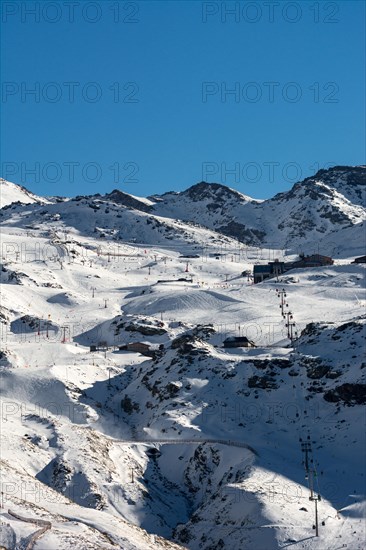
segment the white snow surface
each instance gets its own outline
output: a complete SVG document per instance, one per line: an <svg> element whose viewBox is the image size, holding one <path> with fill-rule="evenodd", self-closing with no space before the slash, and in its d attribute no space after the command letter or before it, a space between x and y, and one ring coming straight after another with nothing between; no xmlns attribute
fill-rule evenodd
<svg viewBox="0 0 366 550"><path fill-rule="evenodd" d="M0 208L4 208L3 207L18 201L25 204L32 203L46 203L51 202L43 197L40 197L32 193L25 188L3 179L0 179Z"/></svg>
<svg viewBox="0 0 366 550"><path fill-rule="evenodd" d="M51 522L51 527L34 544L34 549L146 549L161 548L273 550L283 548L312 550L365 549L365 304L365 265L351 263L363 245L349 241L349 232L360 224L338 230L336 239L343 252L332 267L292 270L280 278L255 285L241 273L274 258L294 258L293 249L247 246L208 228L104 201L98 197L61 202L14 205L1 211L2 253L0 326L2 345L0 358L1 420L1 457L0 546L10 549L25 548L40 525L19 520L11 514ZM313 529L315 507L305 474L300 438L310 443L315 495L319 495L319 537ZM284 287L299 337L290 343L276 290ZM153 358L121 347L139 341L165 347ZM243 335L254 341L256 348L223 348L225 337ZM10 202L22 201L20 187L9 195ZM99 345L97 352L90 352L89 345Z"/></svg>

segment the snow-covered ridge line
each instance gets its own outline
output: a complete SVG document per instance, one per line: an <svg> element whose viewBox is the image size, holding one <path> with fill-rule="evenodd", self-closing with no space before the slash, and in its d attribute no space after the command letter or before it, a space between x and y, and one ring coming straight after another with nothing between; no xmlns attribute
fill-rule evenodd
<svg viewBox="0 0 366 550"><path fill-rule="evenodd" d="M344 243L344 231L348 232L347 241L358 247L354 255L361 254L358 250L362 247L362 238L366 216L366 167L354 167L337 167L319 171L316 175L294 185L291 190L278 194L273 198L259 202L220 184L199 183L182 192L166 193L160 196L156 195L145 200L118 190L105 195L79 196L64 202L49 205L51 215L60 216L60 224L64 220L68 224L75 205L86 204L94 211L95 225L105 236L119 239L129 237L137 241L149 243L149 239L141 235L136 223L150 223L162 233L169 227L175 231L191 225L205 229L252 246L289 249L293 253L314 253L321 248L323 254L330 256L349 252ZM132 231L121 231L121 226L131 225ZM90 216L84 216L84 226L91 221ZM79 228L81 220L77 219L75 226ZM109 216L100 217L101 212ZM103 224L108 231L103 232ZM143 216L149 217L143 221Z"/></svg>
<svg viewBox="0 0 366 550"><path fill-rule="evenodd" d="M0 208L2 208L16 202L19 202L25 204L39 203L40 204L49 204L50 202L47 198L41 197L34 194L24 187L15 184L0 178Z"/></svg>
<svg viewBox="0 0 366 550"><path fill-rule="evenodd" d="M276 550L290 546L307 550L337 548L343 544L355 550L363 550L365 537L364 416L366 385L365 263L352 263L355 257L363 255L365 225L351 221L359 214L357 174L340 170L329 175L338 184L335 190L322 177L265 203L247 202L217 187L209 190L209 198L192 198L173 194L164 205L175 211L170 217L154 210L157 206L123 194L55 199L52 204L14 203L0 210L2 249L0 326L2 342L0 358L2 473L0 545L13 549L27 545L33 527L10 516L7 511L53 523L34 546L43 550L114 550L147 550L159 548ZM322 255L330 250L335 263L318 267L301 267L253 285L251 275L256 265L275 261L294 262L307 243ZM310 501L309 478L318 495L319 538L314 536L314 501ZM312 442L309 457L314 472L305 468L301 440ZM260 238L272 226L271 245L250 245L246 240ZM180 207L186 217L193 213L199 221L184 222L176 213ZM283 319L277 289L286 295ZM255 214L256 234L248 222L251 207ZM238 231L244 242L220 232ZM228 219L236 207L242 218ZM202 227L211 218L219 227ZM296 330L290 339L289 321Z"/></svg>

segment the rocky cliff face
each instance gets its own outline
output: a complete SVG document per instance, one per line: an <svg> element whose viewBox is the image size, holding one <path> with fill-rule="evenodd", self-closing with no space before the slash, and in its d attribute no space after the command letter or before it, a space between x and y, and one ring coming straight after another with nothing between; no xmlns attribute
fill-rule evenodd
<svg viewBox="0 0 366 550"><path fill-rule="evenodd" d="M251 245L275 245L296 248L310 242L314 243L347 227L352 227L365 221L366 183L366 167L362 166L354 167L338 166L327 170L321 170L315 175L295 184L290 191L278 194L270 200L256 201L222 185L202 182L181 193L168 193L156 198L155 212L163 216L176 217L198 223Z"/></svg>

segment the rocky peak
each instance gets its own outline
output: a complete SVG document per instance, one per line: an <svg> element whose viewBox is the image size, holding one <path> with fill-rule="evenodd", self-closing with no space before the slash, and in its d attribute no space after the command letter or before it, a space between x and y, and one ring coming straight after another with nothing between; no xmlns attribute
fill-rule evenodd
<svg viewBox="0 0 366 550"><path fill-rule="evenodd" d="M105 196L106 199L116 203L131 208L146 212L150 212L152 208L147 204L130 195L123 192L115 188L113 191Z"/></svg>
<svg viewBox="0 0 366 550"><path fill-rule="evenodd" d="M207 199L215 199L216 201L223 202L233 198L243 200L244 197L238 192L224 185L216 183L210 183L202 181L192 186L183 192L182 194L189 197L192 201L201 201Z"/></svg>
<svg viewBox="0 0 366 550"><path fill-rule="evenodd" d="M337 166L324 170L319 170L314 176L307 178L303 181L303 185L313 185L316 183L321 183L329 188L333 189L340 193L354 204L362 206L366 206L366 166Z"/></svg>

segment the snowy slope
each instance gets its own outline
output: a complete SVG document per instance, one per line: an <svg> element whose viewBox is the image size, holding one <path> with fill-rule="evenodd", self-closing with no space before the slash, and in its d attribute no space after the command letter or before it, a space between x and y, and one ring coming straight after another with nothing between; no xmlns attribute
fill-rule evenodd
<svg viewBox="0 0 366 550"><path fill-rule="evenodd" d="M77 197L69 201L50 204L47 211L38 209L33 211L39 222L39 212L49 220L53 217L82 230L83 220L90 233L91 227L103 234L105 229L116 238L143 242L149 242L150 231L141 231L141 224L153 224L153 228L159 227L159 233L170 239L169 230L173 225L176 232L183 219L183 233L189 223L215 231L248 245L266 247L274 249L287 249L294 253L304 252L309 254L317 252L346 258L350 253L349 244L354 247L354 255L365 253L359 237L365 232L366 204L366 170L365 166L351 167L338 166L327 170L320 170L316 175L294 185L290 191L278 194L273 198L262 201L255 200L223 185L201 182L180 193L174 192L151 196L147 199L128 194L116 189L102 196ZM12 188L8 203L29 192L6 181ZM93 223L89 215L84 218L85 206L91 208L95 215ZM350 234L346 246L343 236L344 229ZM159 235L157 242L163 243ZM79 218L82 210L83 219ZM33 196L38 201L43 200Z"/></svg>
<svg viewBox="0 0 366 550"><path fill-rule="evenodd" d="M35 195L26 189L25 187L20 186L0 178L0 208L1 208L15 202L20 202L25 204L32 203L46 203L50 201L42 197Z"/></svg>
<svg viewBox="0 0 366 550"><path fill-rule="evenodd" d="M312 253L317 242L322 244L325 237L332 235L333 241L342 241L339 230L362 223L365 219L366 167L336 167L328 170L321 170L314 176L294 185L290 191L278 194L274 198L263 201L256 201L226 187L216 184L200 183L181 193L171 193L152 197L155 201L154 211L161 215L195 221L252 245L266 245L275 248L285 247L297 251L299 247L307 248L306 252Z"/></svg>
<svg viewBox="0 0 366 550"><path fill-rule="evenodd" d="M242 273L258 262L280 257L292 258L291 251L238 245L237 241L206 228L159 215L154 210L158 198L126 204L126 197L115 194L111 197L94 196L50 204L13 205L1 211L2 251L0 328L2 343L0 361L2 476L0 543L12 549L24 547L41 525L20 520L13 515L50 522L52 526L39 536L35 549L163 548L273 550L281 548L316 550L347 548L363 550L365 537L364 406L366 402L365 359L365 266L350 263L363 243L360 223L340 229L336 240L328 233L329 245L341 247L343 258L326 268L292 270L279 280L253 285ZM299 440L310 436L316 491L319 495L319 539L313 535L314 513ZM292 344L281 313L276 288L285 288L298 337ZM163 347L153 358L118 348L137 341ZM226 336L248 336L258 347L251 349L229 349L222 347ZM222 207L240 200L256 209L263 204L223 192ZM348 243L357 229L359 242L353 249ZM88 346L101 343L101 350L91 353Z"/></svg>
<svg viewBox="0 0 366 550"><path fill-rule="evenodd" d="M139 245L150 244L159 244L170 248L170 243L178 241L183 253L210 244L217 247L227 245L233 247L237 245L233 240L203 227L199 229L189 224L176 220L153 215L128 206L122 205L117 202L96 197L77 197L68 201L49 204L23 206L14 204L0 212L0 217L4 224L8 223L13 224L15 220L17 225L24 230L42 230L54 240L66 232L83 237L95 236L100 241L99 248L113 248L111 243L115 243L114 248L116 254L122 254L125 241L136 245L136 253ZM124 242L118 247L119 240ZM104 242L108 244L103 247Z"/></svg>
<svg viewBox="0 0 366 550"><path fill-rule="evenodd" d="M366 203L366 181L365 166L356 166L352 167L346 166L338 166L328 170L320 170L314 177L308 178L304 181L320 181L339 192L352 203L365 207Z"/></svg>

